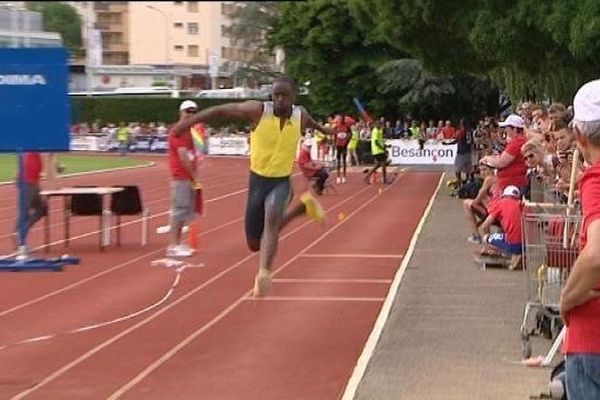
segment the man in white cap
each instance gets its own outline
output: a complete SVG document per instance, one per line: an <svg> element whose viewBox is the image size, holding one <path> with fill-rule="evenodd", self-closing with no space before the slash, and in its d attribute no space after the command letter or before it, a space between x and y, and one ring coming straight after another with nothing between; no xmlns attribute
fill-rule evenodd
<svg viewBox="0 0 600 400"><path fill-rule="evenodd" d="M185 223L191 221L195 218L196 187L199 183L197 173L198 154L195 148L190 127L184 131L178 132L171 130L168 136L168 161L171 179L170 241L166 253L167 257L188 257L193 255L194 250L181 241L182 230ZM179 122L183 121L193 116L198 110L197 104L190 100L185 100L179 106Z"/></svg>
<svg viewBox="0 0 600 400"><path fill-rule="evenodd" d="M566 376L567 396L569 400L588 399L600 399L600 79L586 83L580 88L574 98L574 110L573 127L579 149L589 167L581 178L579 185L583 216L583 222L580 233L580 253L571 269L568 279L562 291L560 301L560 313L567 327L566 336L563 345L563 351L566 355Z"/></svg>
<svg viewBox="0 0 600 400"><path fill-rule="evenodd" d="M499 126L504 128L507 136L507 144L503 152L497 156L485 156L482 161L497 168L498 186L501 190L510 185L516 186L523 192L527 185L527 165L521 153L521 147L526 143L527 139L524 131L525 125L523 119L519 116L515 114L510 114L505 121L499 123Z"/></svg>
<svg viewBox="0 0 600 400"><path fill-rule="evenodd" d="M516 186L508 185L502 192L502 196L490 206L489 214L479 228L482 235L484 246L478 255L485 256L497 256L508 255L511 259L508 268L511 270L519 269L523 266L521 262L522 246L521 223L521 214L522 206L520 190ZM491 226L495 223L499 223L502 229L502 233L495 233L489 234Z"/></svg>

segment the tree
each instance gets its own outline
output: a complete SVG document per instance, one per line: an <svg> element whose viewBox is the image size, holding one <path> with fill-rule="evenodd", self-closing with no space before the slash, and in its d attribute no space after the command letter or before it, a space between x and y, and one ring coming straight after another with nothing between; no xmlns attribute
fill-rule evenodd
<svg viewBox="0 0 600 400"><path fill-rule="evenodd" d="M398 2L382 0L348 0L351 13L361 26L375 26L370 35L407 52L410 56L419 60L427 70L439 73L466 73L490 78L515 99L551 99L570 102L575 91L582 83L595 77L600 63L600 29L600 3L594 0L583 0L575 2L567 0L431 0Z"/></svg>
<svg viewBox="0 0 600 400"><path fill-rule="evenodd" d="M41 12L46 30L60 33L63 39L64 44L73 55L81 55L83 51L82 46L81 28L82 24L81 18L77 12L72 6L58 2L27 2L27 6L29 10Z"/></svg>
<svg viewBox="0 0 600 400"><path fill-rule="evenodd" d="M249 50L252 56L248 61L238 64L235 72L236 76L242 79L251 79L261 82L277 74L272 61L274 57L266 39L279 17L279 9L278 2L268 1L260 1L258 2L235 2L227 14L231 21L231 25L227 28L227 32L233 45Z"/></svg>
<svg viewBox="0 0 600 400"><path fill-rule="evenodd" d="M376 78L376 69L383 63L403 54L386 43L370 41L364 29L356 25L347 7L347 2L343 0L313 0L305 2L281 4L281 15L268 39L271 47L280 46L284 48L286 55L286 72L301 84L308 83L309 101L316 113L323 116L341 112L356 113L352 99L359 96L374 113L390 111L390 105L394 106L395 102L380 97L378 91L378 82Z"/></svg>

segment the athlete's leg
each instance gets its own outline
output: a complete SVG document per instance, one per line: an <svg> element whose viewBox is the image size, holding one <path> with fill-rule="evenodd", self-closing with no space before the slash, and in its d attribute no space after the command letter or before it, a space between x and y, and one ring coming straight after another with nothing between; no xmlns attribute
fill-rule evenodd
<svg viewBox="0 0 600 400"><path fill-rule="evenodd" d="M249 249L254 252L260 251L261 239L263 233L265 216L265 195L267 182L252 173L250 177L248 196L245 215L245 229L247 244Z"/></svg>

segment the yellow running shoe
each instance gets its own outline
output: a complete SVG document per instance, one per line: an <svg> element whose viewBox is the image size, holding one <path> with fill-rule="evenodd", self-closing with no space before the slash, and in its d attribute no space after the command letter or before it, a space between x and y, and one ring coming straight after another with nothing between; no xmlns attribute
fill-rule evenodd
<svg viewBox="0 0 600 400"><path fill-rule="evenodd" d="M310 192L306 192L301 195L300 200L305 206L306 210L306 215L309 219L313 219L318 222L323 226L325 222L325 215L326 215L325 211L320 204L314 197Z"/></svg>
<svg viewBox="0 0 600 400"><path fill-rule="evenodd" d="M256 274L254 283L253 294L254 297L262 297L266 295L269 291L271 287L272 276L272 272L265 268L260 268L258 273Z"/></svg>

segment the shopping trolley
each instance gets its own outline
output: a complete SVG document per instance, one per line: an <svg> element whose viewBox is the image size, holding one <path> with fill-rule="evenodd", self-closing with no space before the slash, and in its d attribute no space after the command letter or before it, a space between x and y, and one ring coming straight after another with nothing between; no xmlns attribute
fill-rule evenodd
<svg viewBox="0 0 600 400"><path fill-rule="evenodd" d="M563 322L560 316L559 305L560 293L567 279L569 271L578 255L578 233L581 220L580 210L576 207L569 207L565 205L544 203L526 203L522 215L523 252L528 294L528 300L525 306L521 328L521 341L523 358L529 358L532 352L530 337L534 335L541 335L548 339L557 342L562 341L562 334ZM559 344L555 342L552 347L555 352Z"/></svg>

